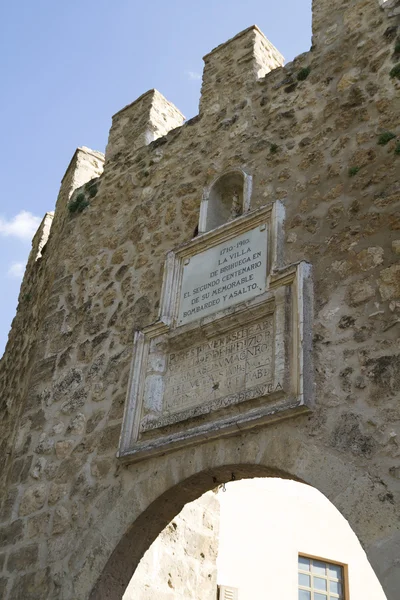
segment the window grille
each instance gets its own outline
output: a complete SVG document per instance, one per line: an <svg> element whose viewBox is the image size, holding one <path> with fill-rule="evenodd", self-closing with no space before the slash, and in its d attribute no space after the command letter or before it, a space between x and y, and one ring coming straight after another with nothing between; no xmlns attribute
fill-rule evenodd
<svg viewBox="0 0 400 600"><path fill-rule="evenodd" d="M345 596L345 574L343 565L337 564L314 558L310 558L305 556L299 556L298 563L298 600L347 600Z"/></svg>

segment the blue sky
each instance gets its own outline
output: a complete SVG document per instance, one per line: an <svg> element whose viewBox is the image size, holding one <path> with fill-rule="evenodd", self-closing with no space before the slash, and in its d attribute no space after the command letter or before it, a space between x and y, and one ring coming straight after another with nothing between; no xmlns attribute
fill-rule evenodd
<svg viewBox="0 0 400 600"><path fill-rule="evenodd" d="M201 2L153 0L139 3L132 0L72 0L65 2L50 0L16 0L2 3L0 9L0 61L1 83L0 105L2 140L0 151L0 288L0 357L3 351L15 312L22 275L32 236L45 212L53 210L61 179L76 147L85 145L97 150L104 151L113 114L149 89L156 88L180 109L188 119L197 114L202 72L202 56L249 25L257 24L288 61L298 54L309 49L311 41L311 0L205 0Z"/></svg>

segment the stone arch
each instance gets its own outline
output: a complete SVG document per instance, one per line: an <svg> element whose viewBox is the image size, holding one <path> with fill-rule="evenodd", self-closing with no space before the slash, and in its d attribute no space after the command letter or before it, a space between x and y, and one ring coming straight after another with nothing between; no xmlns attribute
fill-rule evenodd
<svg viewBox="0 0 400 600"><path fill-rule="evenodd" d="M207 470L190 477L182 483L174 486L156 499L138 518L128 530L122 538L108 560L106 566L89 597L90 600L121 600L123 594L143 555L164 528L182 509L186 503L194 501L207 491L225 482L232 481L232 474L236 480L258 477L277 477L293 479L289 474L259 465L239 465L222 466L211 472Z"/></svg>
<svg viewBox="0 0 400 600"><path fill-rule="evenodd" d="M204 191L200 210L199 227L199 232L204 233L213 229L245 213L250 209L251 191L251 177L245 171L240 168L236 168L228 171L217 177Z"/></svg>
<svg viewBox="0 0 400 600"><path fill-rule="evenodd" d="M90 532L81 544L81 551L77 552L70 566L75 576L75 597L79 600L120 600L142 556L157 536L187 502L191 502L203 493L221 483L230 481L234 472L235 479L272 476L291 479L314 486L326 496L349 522L364 548L389 600L395 600L398 572L386 568L399 540L396 536L396 507L389 502L383 503L379 496L381 491L373 477L364 465L358 465L332 450L315 445L292 427L283 432L281 423L280 428L270 427L268 437L264 431L239 437L227 438L199 446L189 451L181 451L153 460L141 471L137 465L130 465L124 475L130 479L129 489L122 495L107 498L107 505L114 507L96 529ZM293 439L288 441L289 431Z"/></svg>

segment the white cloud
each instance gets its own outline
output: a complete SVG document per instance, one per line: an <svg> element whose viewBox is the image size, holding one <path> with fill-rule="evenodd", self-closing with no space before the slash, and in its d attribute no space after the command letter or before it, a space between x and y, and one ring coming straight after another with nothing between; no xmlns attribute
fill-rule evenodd
<svg viewBox="0 0 400 600"><path fill-rule="evenodd" d="M187 73L188 79L192 81L199 80L201 79L201 75L199 73L191 71L187 71Z"/></svg>
<svg viewBox="0 0 400 600"><path fill-rule="evenodd" d="M21 279L23 277L26 265L24 262L15 262L9 267L8 271L8 275L11 277Z"/></svg>
<svg viewBox="0 0 400 600"><path fill-rule="evenodd" d="M0 216L0 235L7 236L12 236L24 241L30 241L35 233L41 221L40 218L27 211L23 210L9 220L6 219Z"/></svg>

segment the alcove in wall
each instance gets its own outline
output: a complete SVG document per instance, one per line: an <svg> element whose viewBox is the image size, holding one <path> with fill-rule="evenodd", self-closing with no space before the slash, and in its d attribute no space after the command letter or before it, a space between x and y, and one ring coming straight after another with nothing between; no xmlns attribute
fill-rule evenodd
<svg viewBox="0 0 400 600"><path fill-rule="evenodd" d="M234 169L219 176L209 187L204 190L200 211L199 228L199 233L204 233L212 230L240 216L250 210L251 188L251 177L241 169Z"/></svg>

